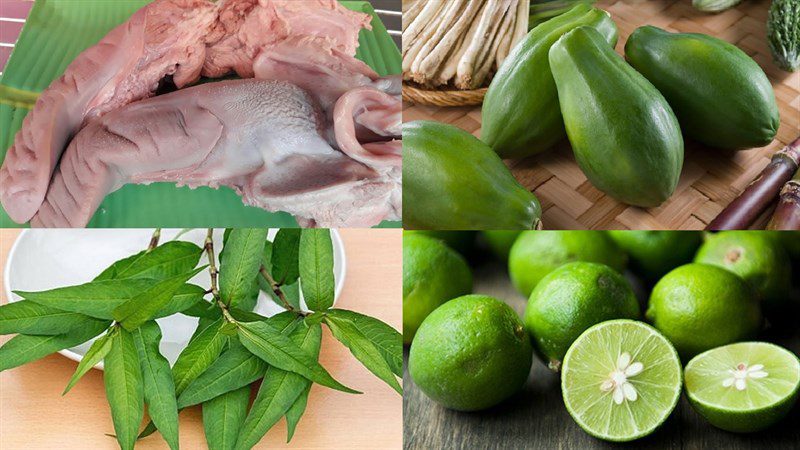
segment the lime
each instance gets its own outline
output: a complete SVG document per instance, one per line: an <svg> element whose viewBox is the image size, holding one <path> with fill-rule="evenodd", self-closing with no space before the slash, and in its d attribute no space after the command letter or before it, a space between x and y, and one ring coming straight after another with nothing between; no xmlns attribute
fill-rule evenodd
<svg viewBox="0 0 800 450"><path fill-rule="evenodd" d="M476 232L472 231L444 231L422 230L406 230L402 233L405 235L422 235L440 240L463 255L467 254L472 250L475 238Z"/></svg>
<svg viewBox="0 0 800 450"><path fill-rule="evenodd" d="M751 288L739 277L724 269L710 265L692 263L676 268L661 279L653 289L646 315L647 319L673 343L683 358L690 358L697 354L715 347L752 338L758 332L761 322L761 316L759 304Z"/></svg>
<svg viewBox="0 0 800 450"><path fill-rule="evenodd" d="M502 261L507 261L511 247L521 232L522 231L508 230L489 230L481 232L493 253Z"/></svg>
<svg viewBox="0 0 800 450"><path fill-rule="evenodd" d="M514 286L525 296L529 296L533 289L543 277L558 267L568 262L579 261L595 262L605 264L621 272L625 267L627 260L627 256L608 236L606 232L600 231L526 231L521 233L513 245L509 255L509 273Z"/></svg>
<svg viewBox="0 0 800 450"><path fill-rule="evenodd" d="M651 433L664 422L674 409L680 397L682 381L681 364L675 349L665 337L652 327L641 322L628 320L613 320L598 324L588 329L577 339L566 354L562 371L562 394L567 410L580 427L592 436L609 441L629 441L643 437Z"/></svg>
<svg viewBox="0 0 800 450"><path fill-rule="evenodd" d="M472 278L470 270L462 256L439 240L420 235L404 235L403 240L403 338L405 344L410 344L419 326L427 316L444 302L471 292L472 286Z"/></svg>
<svg viewBox="0 0 800 450"><path fill-rule="evenodd" d="M629 256L633 270L647 280L655 281L674 268L692 261L694 255L702 240L702 233L693 231L609 231L610 236Z"/></svg>
<svg viewBox="0 0 800 450"><path fill-rule="evenodd" d="M800 232L796 231L766 231L765 233L775 240L789 255L793 261L800 263Z"/></svg>
<svg viewBox="0 0 800 450"><path fill-rule="evenodd" d="M786 416L796 402L800 388L800 361L792 352L773 344L760 342L748 342L728 345L710 350L697 356L688 363L685 370L686 392L692 406L713 425L722 429L735 432L750 432L764 429Z"/></svg>
<svg viewBox="0 0 800 450"><path fill-rule="evenodd" d="M532 351L529 338L517 314L506 304L492 297L477 295L468 295L447 302L428 316L420 327L410 349L408 365L410 375L419 388L430 398L450 409L469 411L484 409L499 403L519 390L528 377L532 359Z"/></svg>
<svg viewBox="0 0 800 450"><path fill-rule="evenodd" d="M769 311L781 310L789 301L789 292L791 285L791 270L789 256L780 246L775 239L760 231L727 231L709 236L706 242L700 248L695 258L695 262L719 266L740 276L753 287L761 300L764 308Z"/></svg>
<svg viewBox="0 0 800 450"><path fill-rule="evenodd" d="M614 319L638 319L640 314L639 304L629 284L618 272L603 264L584 262L572 262L564 265L546 275L537 285L530 296L525 312L524 320L526 328L531 336L537 352L552 370L558 371L568 349L578 336L591 326L604 321Z"/></svg>

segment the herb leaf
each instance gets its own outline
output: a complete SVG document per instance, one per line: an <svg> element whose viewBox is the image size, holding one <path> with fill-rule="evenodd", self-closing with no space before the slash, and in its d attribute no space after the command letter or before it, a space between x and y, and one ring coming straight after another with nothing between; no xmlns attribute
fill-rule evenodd
<svg viewBox="0 0 800 450"><path fill-rule="evenodd" d="M246 348L271 365L284 370L295 372L319 384L348 393L361 393L345 386L337 381L319 364L317 360L300 348L268 322L254 322L250 323L239 323L239 338Z"/></svg>
<svg viewBox="0 0 800 450"><path fill-rule="evenodd" d="M113 335L116 332L113 330L95 340L79 363L74 374L69 381L62 394L65 395L80 379L84 375L102 360L106 357L111 348Z"/></svg>
<svg viewBox="0 0 800 450"><path fill-rule="evenodd" d="M349 320L357 327L359 331L373 343L381 353L394 374L400 377L403 377L402 335L396 330L389 325L375 318L352 311L340 309L331 309L326 311L326 315Z"/></svg>
<svg viewBox="0 0 800 450"><path fill-rule="evenodd" d="M130 331L138 327L149 320L153 319L159 310L165 306L173 297L176 291L205 267L201 267L189 272L157 282L128 301L114 309L113 314L113 318L125 328Z"/></svg>
<svg viewBox="0 0 800 450"><path fill-rule="evenodd" d="M79 313L65 311L35 303L28 300L23 300L0 306L0 334L13 334L18 333L36 335L53 335L65 333L75 328L86 325L90 321L97 320Z"/></svg>
<svg viewBox="0 0 800 450"><path fill-rule="evenodd" d="M172 369L176 394L180 395L190 383L209 367L219 356L228 338L220 331L224 321L221 317L215 320L202 319L187 346L178 357Z"/></svg>
<svg viewBox="0 0 800 450"><path fill-rule="evenodd" d="M262 377L268 365L237 342L227 350L223 352L219 358L214 361L212 365L188 385L178 399L178 407L182 408L201 403L219 396L227 392L246 386Z"/></svg>
<svg viewBox="0 0 800 450"><path fill-rule="evenodd" d="M299 247L299 270L302 290L306 304L310 310L316 311L328 309L333 305L334 293L333 251L330 233L329 229L302 229Z"/></svg>
<svg viewBox="0 0 800 450"><path fill-rule="evenodd" d="M104 379L107 398L109 403L117 439L123 450L133 449L144 411L143 383L141 370L137 351L131 333L119 326L112 339L112 346L105 358L104 371Z"/></svg>
<svg viewBox="0 0 800 450"><path fill-rule="evenodd" d="M212 317L211 313L204 311L212 306L216 306L204 300L205 291L202 287L192 284L184 284L179 288L171 299L155 314L155 318L159 318L169 316L178 313L183 313L190 316L192 311L201 313L204 316ZM213 307L216 313L213 317L219 316L219 308Z"/></svg>
<svg viewBox="0 0 800 450"><path fill-rule="evenodd" d="M220 296L225 305L236 306L243 302L253 302L258 292L258 287L256 279L263 256L264 243L266 240L268 229L233 229L230 233L225 244L225 253L221 255L219 276L220 288Z"/></svg>
<svg viewBox="0 0 800 450"><path fill-rule="evenodd" d="M344 319L334 316L327 316L323 319L328 326L334 337L348 347L353 355L368 369L379 378L402 395L402 388L397 380L395 375L374 344L360 332L356 326L350 320Z"/></svg>
<svg viewBox="0 0 800 450"><path fill-rule="evenodd" d="M117 261L110 266L97 276L94 281L131 278L145 278L164 279L188 272L196 266L202 254L202 249L193 243L182 241L170 241L149 251L142 251L134 255Z"/></svg>
<svg viewBox="0 0 800 450"><path fill-rule="evenodd" d="M298 261L301 230L292 228L285 228L278 231L273 242L272 248L271 259L272 267L270 271L275 281L281 285L294 283L297 279L299 275Z"/></svg>
<svg viewBox="0 0 800 450"><path fill-rule="evenodd" d="M269 367L266 372L262 383L250 412L246 418L236 445L236 449L249 449L259 442L272 426L284 415L290 410L297 400L311 384L307 379L295 373L289 372L273 367ZM307 328L303 326L297 327L288 337L291 342L316 360L318 357L321 339L321 329L318 325Z"/></svg>
<svg viewBox="0 0 800 450"><path fill-rule="evenodd" d="M287 443L291 441L297 426L306 408L311 386L310 381L305 389L295 401L294 403L285 414L287 425Z"/></svg>
<svg viewBox="0 0 800 450"><path fill-rule="evenodd" d="M162 336L161 331L157 323L150 320L132 332L139 359L142 374L144 390L144 398L148 406L148 414L172 450L176 450L179 446L178 431L178 411L176 403L174 383L169 363L159 350L159 346Z"/></svg>
<svg viewBox="0 0 800 450"><path fill-rule="evenodd" d="M68 311L80 313L101 319L113 319L113 309L133 298L157 282L152 279L122 279L93 282L72 286L63 287L39 292L31 292L15 291L16 294L26 299L43 305Z"/></svg>
<svg viewBox="0 0 800 450"><path fill-rule="evenodd" d="M19 334L0 347L0 371L19 366L26 363L37 360L52 353L81 344L100 334L111 324L107 321L92 320L86 326L74 329L66 333L52 336L36 336Z"/></svg>
<svg viewBox="0 0 800 450"><path fill-rule="evenodd" d="M250 398L251 390L248 385L239 389L229 392L204 403L202 407L202 414L207 443L209 450L233 450L243 422L247 413L247 408Z"/></svg>

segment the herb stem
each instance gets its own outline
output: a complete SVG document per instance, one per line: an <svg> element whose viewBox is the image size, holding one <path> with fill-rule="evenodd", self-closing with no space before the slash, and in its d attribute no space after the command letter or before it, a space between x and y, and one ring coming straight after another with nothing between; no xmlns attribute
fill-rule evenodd
<svg viewBox="0 0 800 450"><path fill-rule="evenodd" d="M160 239L161 232L161 228L156 228L153 233L147 249L147 253L151 251L157 247Z"/></svg>
<svg viewBox="0 0 800 450"><path fill-rule="evenodd" d="M213 302L217 304L226 320L231 323L237 323L236 319L232 316L231 316L227 306L221 299L218 290L217 282L218 274L218 270L216 266L213 239L213 228L208 228L206 238L204 243L204 247L209 263L209 270L211 281L211 288L206 292L212 294L213 298Z"/></svg>
<svg viewBox="0 0 800 450"><path fill-rule="evenodd" d="M276 296L280 299L284 306L288 311L294 311L294 309L290 303L287 300L284 293L280 288L280 286L272 277L263 265L262 265L259 270L260 275L265 279Z"/></svg>
<svg viewBox="0 0 800 450"><path fill-rule="evenodd" d="M204 245L204 248L208 258L209 264L209 270L211 281L210 294L211 292L215 301L219 301L219 294L217 284L218 271L216 266L215 259L213 241L213 228L208 228L207 234Z"/></svg>

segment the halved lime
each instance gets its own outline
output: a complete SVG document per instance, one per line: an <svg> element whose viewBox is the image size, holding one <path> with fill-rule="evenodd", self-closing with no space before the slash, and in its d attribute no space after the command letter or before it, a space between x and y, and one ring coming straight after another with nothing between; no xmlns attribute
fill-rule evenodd
<svg viewBox="0 0 800 450"><path fill-rule="evenodd" d="M692 359L685 368L686 393L693 407L713 425L725 430L737 432L751 432L767 428L785 416L792 408L800 391L800 360L792 352L773 344L761 342L747 342L723 346L705 352Z"/></svg>
<svg viewBox="0 0 800 450"><path fill-rule="evenodd" d="M595 325L584 332L572 345L565 356L562 371L562 393L566 408L578 425L591 435L609 441L631 441L650 434L665 421L675 407L680 397L682 382L682 370L678 354L670 342L654 328L644 323L630 320L611 320Z"/></svg>

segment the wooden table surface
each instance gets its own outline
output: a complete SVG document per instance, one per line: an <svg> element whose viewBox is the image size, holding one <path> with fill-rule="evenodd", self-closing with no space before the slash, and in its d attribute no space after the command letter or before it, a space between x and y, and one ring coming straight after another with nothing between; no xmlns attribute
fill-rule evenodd
<svg viewBox="0 0 800 450"><path fill-rule="evenodd" d="M406 371L404 378L404 415L405 419L404 446L406 450L425 450L433 448L462 449L578 449L635 448L692 450L699 449L797 449L800 445L800 403L798 403L788 417L772 428L756 434L733 434L714 428L694 411L683 396L678 406L666 423L652 435L629 444L611 444L589 437L573 420L564 407L561 395L559 378L534 357L530 376L522 391L502 404L485 411L466 413L447 410L427 398L415 385ZM512 288L503 265L493 262L480 262L474 268L475 292L493 296L506 300L520 315L524 311L525 299ZM796 329L794 336L769 338L800 355L800 335ZM407 348L403 358L407 361Z"/></svg>
<svg viewBox="0 0 800 450"><path fill-rule="evenodd" d="M766 40L766 21L770 0L748 0L720 14L705 14L693 8L690 0L597 0L596 5L610 13L619 30L619 38L616 49L621 55L628 36L638 27L647 24L673 31L706 33L735 44L758 63L772 82L781 116L781 123L776 139L765 147L733 152L710 149L690 140L685 139L685 159L680 181L673 196L659 207L647 209L626 205L611 198L594 187L578 167L568 142L564 140L551 151L519 160L508 160L507 164L521 184L536 194L543 207L542 221L546 229L702 229L747 186L769 162L772 154L800 135L800 70L792 73L782 71L773 63ZM482 107L461 107L447 108L413 105L405 103L403 113L404 121L431 120L452 124L480 137ZM769 218L770 210L754 225L763 229Z"/></svg>
<svg viewBox="0 0 800 450"><path fill-rule="evenodd" d="M77 449L118 449L114 439L104 435L113 431L100 370L91 370L64 398L60 394L78 364L56 353L38 361L0 373L0 450ZM322 344L321 363L342 383L365 392L361 395L350 395L315 385L311 391L307 410L300 422L291 444L287 445L285 421L281 420L266 436L256 448L295 448L400 449L402 440L401 398L396 392L377 379L355 360L349 352L325 331ZM381 319L397 329L401 329L401 230L377 230L342 230L348 265L346 282L337 306L358 311ZM183 449L205 449L200 408L195 406L180 414L180 441ZM19 231L13 230L0 230L0 268L4 268L7 254ZM165 449L167 445L160 436L154 435L141 441L137 448L148 449ZM2 293L2 303L8 301Z"/></svg>

